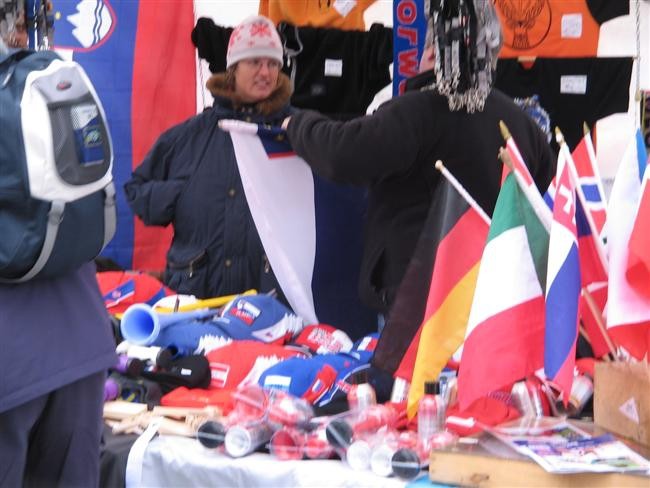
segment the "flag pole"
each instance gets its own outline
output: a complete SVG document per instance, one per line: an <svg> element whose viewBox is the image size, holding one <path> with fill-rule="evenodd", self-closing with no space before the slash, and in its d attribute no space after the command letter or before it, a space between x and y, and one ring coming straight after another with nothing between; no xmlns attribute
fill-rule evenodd
<svg viewBox="0 0 650 488"><path fill-rule="evenodd" d="M526 197L538 218L547 232L550 232L552 217L550 210L543 201L542 197L538 194L538 198L544 206L542 207L533 202L531 196L537 200L537 197L531 195L531 189L525 182L522 176L515 168L509 153L505 148L501 147L499 150L499 157L504 164L511 170L520 188ZM537 191L536 186L534 191Z"/></svg>
<svg viewBox="0 0 650 488"><path fill-rule="evenodd" d="M588 344L593 347L592 344L591 338L590 338L588 333L583 324L581 320L579 327L579 333ZM612 353L608 353L599 358L606 362L611 362L612 360Z"/></svg>
<svg viewBox="0 0 650 488"><path fill-rule="evenodd" d="M441 160L437 160L435 164L435 168L442 173L442 174L454 187L458 192L467 202L480 216L488 225L491 223L491 219L463 186L444 165Z"/></svg>
<svg viewBox="0 0 650 488"><path fill-rule="evenodd" d="M586 287L583 287L581 290L582 296L584 297L587 304L590 310L593 315L613 358L616 361L618 357L616 353L616 349L612 341L607 332L606 326L601 312L595 301L593 297Z"/></svg>

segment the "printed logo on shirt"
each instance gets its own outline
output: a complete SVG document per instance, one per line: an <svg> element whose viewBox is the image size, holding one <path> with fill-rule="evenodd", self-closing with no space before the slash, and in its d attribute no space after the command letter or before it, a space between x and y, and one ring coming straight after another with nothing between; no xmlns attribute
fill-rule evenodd
<svg viewBox="0 0 650 488"><path fill-rule="evenodd" d="M587 75L566 75L560 77L560 93L565 94L571 94L582 95L586 94L587 90Z"/></svg>
<svg viewBox="0 0 650 488"><path fill-rule="evenodd" d="M343 59L325 59L324 70L324 75L332 77L341 77L343 69Z"/></svg>
<svg viewBox="0 0 650 488"><path fill-rule="evenodd" d="M211 379L210 386L214 388L225 388L230 369L230 365L224 363L210 362L209 365L211 372Z"/></svg>
<svg viewBox="0 0 650 488"><path fill-rule="evenodd" d="M114 31L117 20L115 13L108 0L83 0L75 2L56 2L55 6L60 19L56 24L55 47L74 51L85 52L96 49L109 39Z"/></svg>
<svg viewBox="0 0 650 488"><path fill-rule="evenodd" d="M239 319L249 326L260 316L261 310L257 307L251 303L244 300L239 300L234 306L228 309L228 314Z"/></svg>
<svg viewBox="0 0 650 488"><path fill-rule="evenodd" d="M106 307L109 308L113 307L117 305L128 298L133 297L135 293L135 283L132 279L126 282L104 294L103 299Z"/></svg>
<svg viewBox="0 0 650 488"><path fill-rule="evenodd" d="M269 375L264 378L264 387L271 387L285 391L289 391L289 387L291 386L291 377L284 375L280 375L274 374L276 375Z"/></svg>
<svg viewBox="0 0 650 488"><path fill-rule="evenodd" d="M333 6L339 13L342 17L346 17L354 8L358 2L355 0L335 0Z"/></svg>
<svg viewBox="0 0 650 488"><path fill-rule="evenodd" d="M549 0L531 0L524 2L520 0L496 0L496 7L501 15L501 19L506 25L504 44L509 47L516 50L527 50L535 47L541 44L545 39L549 33L551 25L551 8L549 4Z"/></svg>

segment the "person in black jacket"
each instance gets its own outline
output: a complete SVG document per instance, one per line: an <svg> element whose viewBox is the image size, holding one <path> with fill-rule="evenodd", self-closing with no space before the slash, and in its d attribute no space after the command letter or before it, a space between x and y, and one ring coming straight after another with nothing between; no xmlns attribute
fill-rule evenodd
<svg viewBox="0 0 650 488"><path fill-rule="evenodd" d="M300 111L282 121L294 149L318 173L331 180L369 186L369 205L359 289L362 300L383 315L388 312L422 229L432 198L442 178L433 164L440 159L489 215L493 212L500 186L503 165L498 158L498 150L504 143L498 126L501 119L508 126L539 189L545 191L554 174L554 156L541 130L511 99L492 87L491 77L501 44L501 28L492 2L465 0L458 3L461 8L452 12L447 4L441 9L432 2L422 67L434 67L409 81L406 93L382 105L374 114L346 122L332 121L314 111ZM460 38L458 56L454 58L454 41ZM452 56L449 63L443 62L445 54Z"/></svg>
<svg viewBox="0 0 650 488"><path fill-rule="evenodd" d="M251 16L234 28L228 47L226 71L212 76L206 84L216 100L212 108L170 129L161 135L124 187L129 205L146 225L174 226L174 237L167 255L167 261L163 282L177 292L203 298L234 294L254 288L260 291L279 290L255 227L242 185L230 135L217 127L220 119L238 119L254 123L278 125L292 110L289 104L291 84L287 76L282 73L283 47L274 25L264 16Z"/></svg>

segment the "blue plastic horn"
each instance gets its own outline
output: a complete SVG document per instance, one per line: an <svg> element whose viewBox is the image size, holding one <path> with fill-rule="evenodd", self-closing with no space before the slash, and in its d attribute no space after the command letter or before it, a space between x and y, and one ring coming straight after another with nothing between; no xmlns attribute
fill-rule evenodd
<svg viewBox="0 0 650 488"><path fill-rule="evenodd" d="M163 328L181 321L198 319L215 315L215 310L199 310L187 312L159 313L155 312L151 306L143 303L139 303L129 306L122 317L120 324L121 333L124 339L133 344L144 346L152 345L155 341Z"/></svg>

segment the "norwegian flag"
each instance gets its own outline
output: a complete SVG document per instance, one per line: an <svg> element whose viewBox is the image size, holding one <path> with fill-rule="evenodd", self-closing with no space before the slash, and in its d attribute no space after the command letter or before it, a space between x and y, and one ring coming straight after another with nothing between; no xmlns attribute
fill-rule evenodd
<svg viewBox="0 0 650 488"><path fill-rule="evenodd" d="M572 153L574 163L578 178L577 182L579 186L579 190L582 194L582 201L586 212L590 217L593 222L595 230L602 240L606 242L606 234L605 225L607 214L606 207L607 203L599 171L592 140L588 131Z"/></svg>
<svg viewBox="0 0 650 488"><path fill-rule="evenodd" d="M554 382L562 392L565 405L567 404L573 381L576 343L578 332L578 306L581 286L580 263L578 252L576 217L576 189L562 150L558 159L556 182L556 194L553 207L553 218L550 235L546 286L544 368L546 376Z"/></svg>
<svg viewBox="0 0 650 488"><path fill-rule="evenodd" d="M308 323L326 323L334 325L356 339L376 329L376 314L363 305L358 298L357 287L361 259L363 218L365 207L365 194L363 189L345 187L323 180L313 173L305 161L296 155L282 130L277 127L264 127L236 120L222 120L219 126L230 133L249 208L273 270L283 292L293 310Z"/></svg>

